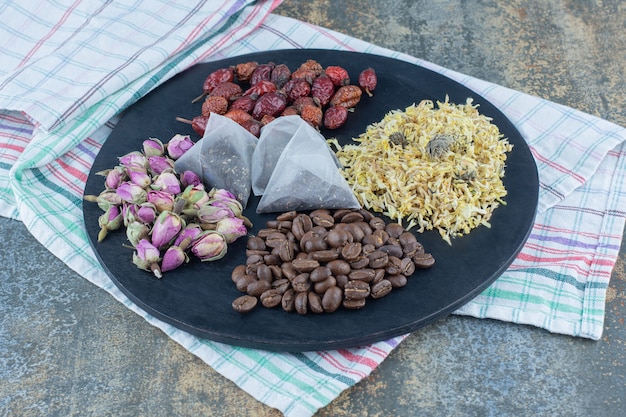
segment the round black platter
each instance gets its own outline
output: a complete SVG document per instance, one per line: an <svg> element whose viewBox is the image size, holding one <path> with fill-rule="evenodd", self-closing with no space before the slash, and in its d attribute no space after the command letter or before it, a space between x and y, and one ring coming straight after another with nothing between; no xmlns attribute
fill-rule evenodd
<svg viewBox="0 0 626 417"><path fill-rule="evenodd" d="M324 66L340 65L346 68L355 83L360 71L368 67L376 69L379 81L373 97L364 96L343 127L335 131L321 131L327 137L336 137L344 144L364 131L368 124L382 119L389 110L405 108L424 99L443 101L447 95L451 103L463 103L471 96L481 113L490 117L514 146L508 157L504 182L507 190L506 205L499 207L492 216L491 228L480 227L449 245L434 231L416 235L437 261L430 270L418 270L404 287L379 300L369 300L363 309L356 311L341 309L331 314L304 315L260 307L247 314L236 313L230 303L240 295L230 278L232 269L245 261L245 238L229 246L228 254L219 261L202 263L195 260L157 280L150 273L137 269L131 262L132 251L122 245L127 244L124 231L112 232L102 243L97 243L99 209L95 203L84 203L84 217L88 234L99 260L115 284L134 302L153 316L194 335L223 343L275 351L307 351L347 348L371 343L411 332L450 313L475 297L505 271L522 248L533 225L538 196L538 179L536 165L527 145L512 123L494 106L471 90L444 76L419 66L386 57L350 52L306 49L263 52L195 66L171 79L128 108L96 158L84 193L98 195L103 190L103 178L94 173L115 166L119 156L141 148L142 142L149 137L156 137L166 142L177 133L188 134L195 140L200 139L190 126L175 120L177 116L191 118L200 113L201 101L191 105L191 100L199 94L204 80L209 73L218 68L248 61L285 63L293 70L308 59L315 59ZM253 234L275 215L256 215L255 210L259 199L252 197L244 213L254 222Z"/></svg>

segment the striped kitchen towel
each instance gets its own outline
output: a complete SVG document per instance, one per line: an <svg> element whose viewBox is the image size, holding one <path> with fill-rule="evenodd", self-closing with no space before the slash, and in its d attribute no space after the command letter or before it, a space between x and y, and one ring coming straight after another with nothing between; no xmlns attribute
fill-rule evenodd
<svg viewBox="0 0 626 417"><path fill-rule="evenodd" d="M165 80L196 63L271 49L298 48L323 48L359 51L394 57L430 68L462 83L491 101L509 117L526 139L537 162L540 180L539 212L529 240L513 264L492 286L455 313L533 325L558 333L594 339L601 337L605 308L605 294L621 242L624 221L626 146L626 129L575 110L449 70L433 64L306 23L270 14L279 1L249 1L197 2L189 7L153 0L127 8L116 2L45 2L26 8L16 1L1 5L0 44L4 53L0 74L0 165L0 214L21 220L40 241L71 268L106 291L260 401L283 412L287 416L310 416L337 397L342 391L369 375L406 336L366 346L326 352L278 353L235 347L197 338L151 317L126 298L104 273L88 243L82 219L82 192L94 158L116 123L116 115Z"/></svg>

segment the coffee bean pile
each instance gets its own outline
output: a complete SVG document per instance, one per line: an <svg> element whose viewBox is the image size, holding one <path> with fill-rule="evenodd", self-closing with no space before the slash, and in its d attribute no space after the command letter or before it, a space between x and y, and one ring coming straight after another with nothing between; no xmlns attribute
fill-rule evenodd
<svg viewBox="0 0 626 417"><path fill-rule="evenodd" d="M436 263L432 255L426 252L413 233L407 232L399 223L388 223L364 209L317 209L308 214L292 211L278 215L275 220L268 221L265 228L247 240L246 263L235 267L231 276L238 290L246 294L232 301L233 310L244 313L255 308L259 300L264 307L271 308L281 306L283 310L300 314L333 312L342 307L348 309L359 309L364 307L368 298L382 298L394 289L405 286L409 277L418 269L431 268Z"/></svg>

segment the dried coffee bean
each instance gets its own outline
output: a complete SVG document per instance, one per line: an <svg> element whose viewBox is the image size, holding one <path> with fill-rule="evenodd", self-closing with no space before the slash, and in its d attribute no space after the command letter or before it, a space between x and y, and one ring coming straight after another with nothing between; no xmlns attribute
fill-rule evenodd
<svg viewBox="0 0 626 417"><path fill-rule="evenodd" d="M350 261L356 260L361 255L362 251L362 247L361 243L357 242L352 242L345 245L341 251L341 255L345 260Z"/></svg>
<svg viewBox="0 0 626 417"><path fill-rule="evenodd" d="M239 265L235 267L231 273L231 281L236 282L244 276L246 275L246 265Z"/></svg>
<svg viewBox="0 0 626 417"><path fill-rule="evenodd" d="M383 280L386 275L386 272L384 268L378 268L380 269L375 269L375 275L371 283L369 284L371 285L375 284Z"/></svg>
<svg viewBox="0 0 626 417"><path fill-rule="evenodd" d="M403 233L405 232L405 230L403 226L398 223L388 223L385 228L385 230L388 234L390 237L397 238Z"/></svg>
<svg viewBox="0 0 626 417"><path fill-rule="evenodd" d="M416 268L415 264L411 258L407 257L401 259L401 268L402 274L406 276L410 276L414 273Z"/></svg>
<svg viewBox="0 0 626 417"><path fill-rule="evenodd" d="M310 239L303 240L304 244L303 245L303 251L310 253L318 251L325 251L328 247L325 240L322 236L316 235L311 235Z"/></svg>
<svg viewBox="0 0 626 417"><path fill-rule="evenodd" d="M263 306L268 308L272 308L280 304L282 299L281 293L275 289L271 289L262 293L259 298Z"/></svg>
<svg viewBox="0 0 626 417"><path fill-rule="evenodd" d="M292 264L297 271L302 272L310 272L314 270L316 268L320 266L319 262L317 260L300 258L300 259L297 258L292 261Z"/></svg>
<svg viewBox="0 0 626 417"><path fill-rule="evenodd" d="M367 298L370 294L370 287L368 283L364 281L358 280L351 280L346 283L344 289L344 298L347 300L356 300L363 299Z"/></svg>
<svg viewBox="0 0 626 417"><path fill-rule="evenodd" d="M330 313L336 311L342 303L343 297L343 292L340 287L335 286L327 289L322 298L322 306L325 312Z"/></svg>
<svg viewBox="0 0 626 417"><path fill-rule="evenodd" d="M295 254L295 250L294 243L287 240L283 240L278 248L278 254L283 261L284 262L291 262L294 258Z"/></svg>
<svg viewBox="0 0 626 417"><path fill-rule="evenodd" d="M276 220L281 221L291 221L295 219L295 217L299 214L295 211L290 211L285 213L279 214L276 218Z"/></svg>
<svg viewBox="0 0 626 417"><path fill-rule="evenodd" d="M342 303L342 304L344 308L354 310L363 308L365 306L366 300L365 298L353 300L354 299L345 299L345 297Z"/></svg>
<svg viewBox="0 0 626 417"><path fill-rule="evenodd" d="M372 298L380 298L385 296L389 294L393 288L392 284L389 280L385 279L384 279L379 282L373 285L371 289L371 294Z"/></svg>
<svg viewBox="0 0 626 417"><path fill-rule="evenodd" d="M302 273L298 275L291 281L292 288L297 292L304 292L309 290L310 289L312 284L309 278L309 273Z"/></svg>
<svg viewBox="0 0 626 417"><path fill-rule="evenodd" d="M244 275L236 281L235 280L235 285L238 291L245 293L247 293L247 289L249 285L253 282L257 281L257 280L254 276L250 275Z"/></svg>
<svg viewBox="0 0 626 417"><path fill-rule="evenodd" d="M363 221L363 215L356 211L354 211L344 215L341 219L341 222L346 223L351 223Z"/></svg>
<svg viewBox="0 0 626 417"><path fill-rule="evenodd" d="M337 286L341 288L341 289L345 288L345 284L349 281L349 279L347 275L336 275L335 277L337 284Z"/></svg>
<svg viewBox="0 0 626 417"><path fill-rule="evenodd" d="M354 269L361 269L367 267L369 264L369 260L366 256L362 256L354 260L349 262L351 268Z"/></svg>
<svg viewBox="0 0 626 417"><path fill-rule="evenodd" d="M269 254L270 252L267 250L256 250L246 249L246 257L249 257L253 255L257 255L264 256Z"/></svg>
<svg viewBox="0 0 626 417"><path fill-rule="evenodd" d="M374 216L371 212L365 209L362 208L357 210L363 217L364 222L369 222Z"/></svg>
<svg viewBox="0 0 626 417"><path fill-rule="evenodd" d="M291 230L295 237L299 240L303 237L305 233L309 231L313 226L311 219L308 215L304 214L298 214L292 221L292 230Z"/></svg>
<svg viewBox="0 0 626 417"><path fill-rule="evenodd" d="M278 280L283 278L283 273L281 268L279 264L268 264L268 266L272 272L272 274L275 280Z"/></svg>
<svg viewBox="0 0 626 417"><path fill-rule="evenodd" d="M318 282L315 282L314 286L314 291L319 294L324 294L328 289L328 288L336 286L337 282L335 278L332 275L327 277L322 281Z"/></svg>
<svg viewBox="0 0 626 417"><path fill-rule="evenodd" d="M278 279L272 282L272 288L276 290L279 294L283 294L291 287L291 283L287 279L283 278L282 279Z"/></svg>
<svg viewBox="0 0 626 417"><path fill-rule="evenodd" d="M264 256L263 257L264 263L269 266L277 266L279 265L283 262L277 254L271 254L271 253Z"/></svg>
<svg viewBox="0 0 626 417"><path fill-rule="evenodd" d="M389 256L388 259L389 259L387 265L385 269L387 273L388 274L392 275L401 274L402 272L401 263L401 259L397 257L393 256Z"/></svg>
<svg viewBox="0 0 626 417"><path fill-rule="evenodd" d="M434 265L435 261L434 257L429 253L417 253L412 258L414 263L417 268L426 269L431 267Z"/></svg>
<svg viewBox="0 0 626 417"><path fill-rule="evenodd" d="M333 226L335 222L333 216L331 215L329 210L325 209L318 209L310 213L311 221L316 225L321 226L325 228L329 228Z"/></svg>
<svg viewBox="0 0 626 417"><path fill-rule="evenodd" d="M386 225L385 221L382 219L378 217L373 217L369 222L369 223L373 230L375 230L384 229Z"/></svg>
<svg viewBox="0 0 626 417"><path fill-rule="evenodd" d="M403 250L401 247L394 245L383 245L378 248L378 250L379 250L386 253L390 256L394 256L399 258L403 256Z"/></svg>
<svg viewBox="0 0 626 417"><path fill-rule="evenodd" d="M300 241L299 245L301 250L306 251L307 251L307 242L308 242L315 239L321 239L323 240L318 233L310 229L304 233L300 239Z"/></svg>
<svg viewBox="0 0 626 417"><path fill-rule="evenodd" d="M372 233L372 234L364 236L362 240L362 244L367 245L371 245L375 247L376 248L380 248L384 243L380 234L378 234ZM375 232L381 229L376 229L374 232Z"/></svg>
<svg viewBox="0 0 626 417"><path fill-rule="evenodd" d="M296 295L294 304L295 310L298 314L304 315L307 314L308 310L308 293L306 292L298 292Z"/></svg>
<svg viewBox="0 0 626 417"><path fill-rule="evenodd" d="M281 305L284 311L290 312L294 311L295 305L296 292L292 289L288 289L282 296L281 303Z"/></svg>
<svg viewBox="0 0 626 417"><path fill-rule="evenodd" d="M362 268L364 269L355 270L351 272L348 276L350 280L355 280L362 281L368 283L370 283L374 278L376 274L375 270L370 268Z"/></svg>
<svg viewBox="0 0 626 417"><path fill-rule="evenodd" d="M268 238L266 237L274 233L278 230L270 228L265 228L263 229L262 229L257 232L257 236L263 239L264 239Z"/></svg>
<svg viewBox="0 0 626 417"><path fill-rule="evenodd" d="M308 304L309 310L313 313L323 313L324 311L322 304L322 300L319 294L318 294L314 292L310 292L307 294L308 300Z"/></svg>
<svg viewBox="0 0 626 417"><path fill-rule="evenodd" d="M247 249L261 251L265 251L266 249L265 241L261 238L257 236L253 236L248 238L247 243Z"/></svg>
<svg viewBox="0 0 626 417"><path fill-rule="evenodd" d="M335 221L335 223L337 223L341 222L341 218L345 215L353 211L350 209L336 209L332 214Z"/></svg>
<svg viewBox="0 0 626 417"><path fill-rule="evenodd" d="M364 236L365 236L365 232L361 226L359 225L364 224L366 223L362 222L355 222L353 223L348 223L347 225L347 229L353 237L353 242L361 242Z"/></svg>
<svg viewBox="0 0 626 417"><path fill-rule="evenodd" d="M324 262L325 263L330 262L339 258L339 253L335 250L320 250L316 251L310 252L311 257L316 260L320 262Z"/></svg>
<svg viewBox="0 0 626 417"><path fill-rule="evenodd" d="M291 281L298 275L298 271L294 268L291 262L284 262L281 266L281 268L283 276Z"/></svg>
<svg viewBox="0 0 626 417"><path fill-rule="evenodd" d="M330 246L334 248L341 247L347 243L353 240L352 236L347 230L340 229L334 228L336 229L331 230L326 237L326 243Z"/></svg>
<svg viewBox="0 0 626 417"><path fill-rule="evenodd" d="M347 262L343 260L334 260L327 263L327 266L330 270L332 274L336 277L339 275L347 275L350 273L351 269L350 264Z"/></svg>
<svg viewBox="0 0 626 417"><path fill-rule="evenodd" d="M263 280L255 280L248 285L246 289L247 294L254 297L258 297L264 292L271 289L271 283L267 281Z"/></svg>
<svg viewBox="0 0 626 417"><path fill-rule="evenodd" d="M267 281L271 283L273 279L273 275L272 272L268 266L264 264L262 264L257 267L256 274L258 278L258 279Z"/></svg>
<svg viewBox="0 0 626 417"><path fill-rule="evenodd" d="M389 234L383 229L379 229L374 231L373 230L373 235L379 237L382 242L382 245L388 244L387 243L389 239Z"/></svg>
<svg viewBox="0 0 626 417"><path fill-rule="evenodd" d="M372 253L378 249L372 244L363 244L362 249L362 254L366 256Z"/></svg>
<svg viewBox="0 0 626 417"><path fill-rule="evenodd" d="M246 313L252 310L256 306L258 302L257 298L248 295L244 295L237 298L232 302L232 308L236 311L240 313Z"/></svg>
<svg viewBox="0 0 626 417"><path fill-rule="evenodd" d="M417 238L413 233L406 231L402 232L398 238L398 239L400 243L403 247L408 244L417 243Z"/></svg>
<svg viewBox="0 0 626 417"><path fill-rule="evenodd" d="M399 288L404 287L407 283L407 279L404 275L400 274L395 274L397 275L388 275L386 279L392 284L393 288Z"/></svg>
<svg viewBox="0 0 626 417"><path fill-rule="evenodd" d="M407 257L412 257L418 253L422 253L423 251L423 246L418 242L408 242L402 245L402 251L404 256Z"/></svg>
<svg viewBox="0 0 626 417"><path fill-rule="evenodd" d="M323 281L327 278L332 275L331 271L329 270L331 269L326 266L318 266L318 267L311 271L310 274L309 279L313 282L315 283Z"/></svg>
<svg viewBox="0 0 626 417"><path fill-rule="evenodd" d="M267 247L274 248L279 247L283 242L288 240L285 234L281 232L275 231L275 232L269 235L265 238L265 244Z"/></svg>
<svg viewBox="0 0 626 417"><path fill-rule="evenodd" d="M388 254L379 250L377 250L367 255L369 262L369 267L374 269L381 268L385 267L389 261Z"/></svg>

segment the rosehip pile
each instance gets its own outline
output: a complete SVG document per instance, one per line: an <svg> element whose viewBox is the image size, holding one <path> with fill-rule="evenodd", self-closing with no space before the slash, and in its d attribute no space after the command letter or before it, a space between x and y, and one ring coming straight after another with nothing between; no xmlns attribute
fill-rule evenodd
<svg viewBox="0 0 626 417"><path fill-rule="evenodd" d="M241 63L234 66L217 69L208 75L203 84L203 94L192 101L198 101L204 98L201 114L190 120L180 118L176 120L191 123L193 130L203 137L210 113L216 113L230 118L258 137L262 126L283 115L298 115L315 128L337 129L346 122L348 115L360 101L363 91L370 97L376 87L377 77L374 69L368 67L358 75L358 85L350 84L350 77L346 69L340 66L328 66L324 68L317 61L309 59L292 72L285 64L266 63L260 64L254 61Z"/></svg>

